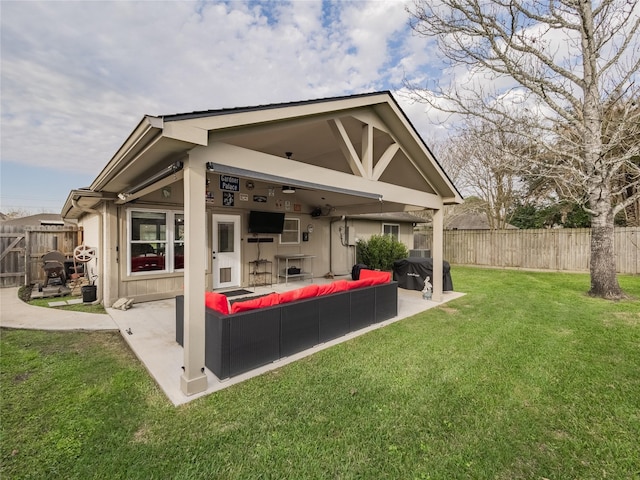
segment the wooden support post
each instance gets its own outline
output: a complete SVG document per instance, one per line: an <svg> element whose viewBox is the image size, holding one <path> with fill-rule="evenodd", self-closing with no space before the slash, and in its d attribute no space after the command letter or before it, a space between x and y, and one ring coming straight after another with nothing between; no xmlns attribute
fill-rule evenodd
<svg viewBox="0 0 640 480"><path fill-rule="evenodd" d="M433 269L433 277L432 281L433 287L433 292L432 299L437 302L441 302L443 299L443 229L444 225L443 218L444 216L443 209L434 210L433 219L433 238L432 247Z"/></svg>
<svg viewBox="0 0 640 480"><path fill-rule="evenodd" d="M206 166L204 162L200 162L190 159L185 162L183 179L184 185L185 245L184 295L185 299L184 320L184 369L181 379L181 389L187 396L207 390L207 379L205 371L205 273L204 269L206 240L206 211L205 207L206 185Z"/></svg>

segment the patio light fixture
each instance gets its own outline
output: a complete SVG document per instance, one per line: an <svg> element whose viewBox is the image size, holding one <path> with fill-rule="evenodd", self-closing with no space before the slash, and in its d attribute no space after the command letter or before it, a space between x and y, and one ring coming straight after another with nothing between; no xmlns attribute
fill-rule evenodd
<svg viewBox="0 0 640 480"><path fill-rule="evenodd" d="M283 186L282 189L282 193L285 194L291 194L296 193L296 188L292 186Z"/></svg>

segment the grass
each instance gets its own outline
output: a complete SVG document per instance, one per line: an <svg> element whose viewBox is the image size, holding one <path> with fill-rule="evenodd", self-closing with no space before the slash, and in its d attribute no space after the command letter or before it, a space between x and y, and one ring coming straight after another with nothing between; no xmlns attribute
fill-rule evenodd
<svg viewBox="0 0 640 480"><path fill-rule="evenodd" d="M85 303L66 305L55 307L50 307L49 303L53 302L79 299L78 297L69 295L70 296L55 297L34 299L27 302L31 305L42 307L81 312L87 313L106 314L106 310L102 304L97 304Z"/></svg>
<svg viewBox="0 0 640 480"><path fill-rule="evenodd" d="M116 333L72 333L2 330L1 383L2 390L0 472L1 478L260 479L537 479L640 478L640 301L640 278L627 276L619 280L632 299L615 303L587 297L588 275L489 270L453 267L455 289L469 293L465 297L323 351L277 370L174 409Z"/></svg>
<svg viewBox="0 0 640 480"><path fill-rule="evenodd" d="M31 287L24 286L19 289L18 295L22 300L31 305L40 307L88 313L106 314L106 310L102 304L83 303L51 307L48 303L71 300L75 300L79 298L78 296L67 295L67 296L30 299L31 295Z"/></svg>

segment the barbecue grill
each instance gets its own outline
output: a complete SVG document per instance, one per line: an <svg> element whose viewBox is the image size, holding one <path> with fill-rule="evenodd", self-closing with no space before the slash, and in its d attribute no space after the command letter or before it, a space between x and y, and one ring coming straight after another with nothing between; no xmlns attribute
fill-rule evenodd
<svg viewBox="0 0 640 480"><path fill-rule="evenodd" d="M65 257L60 251L52 251L43 255L42 259L43 263L43 269L45 273L44 287L48 286L50 281L54 284L59 282L62 286L66 285L65 261Z"/></svg>

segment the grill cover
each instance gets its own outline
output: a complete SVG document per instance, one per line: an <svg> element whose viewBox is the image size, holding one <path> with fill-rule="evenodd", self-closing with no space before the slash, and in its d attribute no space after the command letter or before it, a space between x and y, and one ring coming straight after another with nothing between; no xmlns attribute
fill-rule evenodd
<svg viewBox="0 0 640 480"><path fill-rule="evenodd" d="M428 258L410 257L404 259L396 260L393 265L394 280L398 281L398 287L405 289L421 291L424 287L426 277L430 277L430 281L433 285L433 258ZM443 260L443 291L453 291L453 286L450 271L450 264Z"/></svg>

